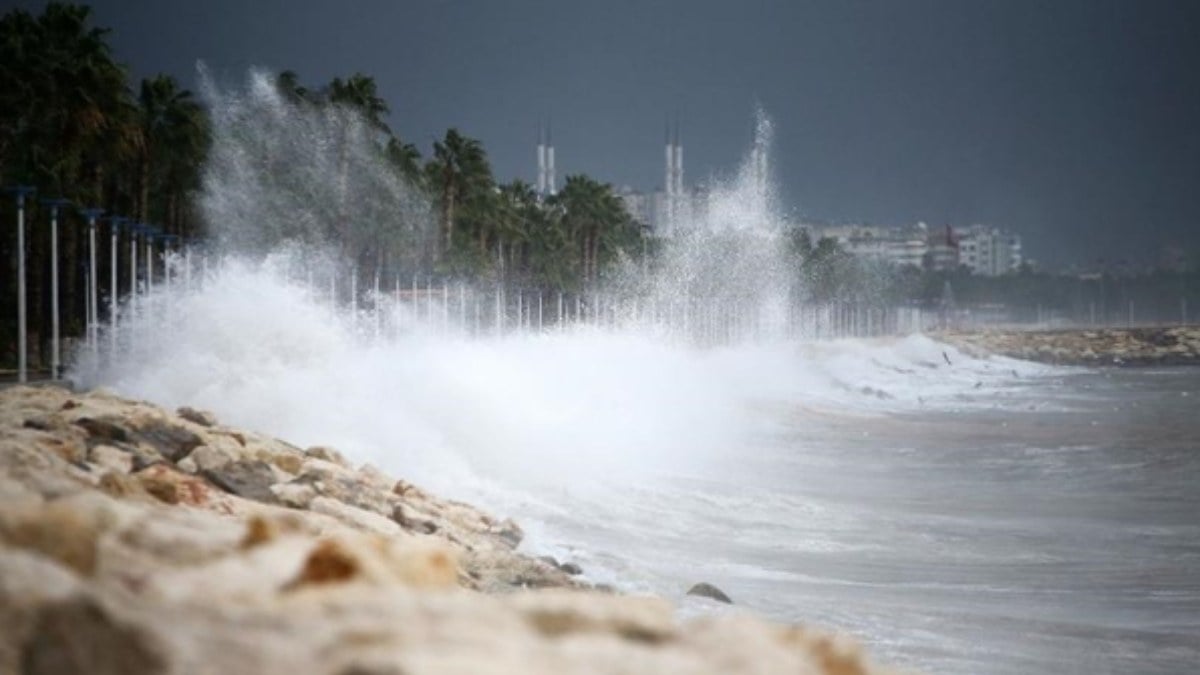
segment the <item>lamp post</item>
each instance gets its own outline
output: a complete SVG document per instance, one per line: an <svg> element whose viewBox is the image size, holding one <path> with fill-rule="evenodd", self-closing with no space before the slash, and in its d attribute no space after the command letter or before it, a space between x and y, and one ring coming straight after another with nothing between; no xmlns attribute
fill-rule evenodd
<svg viewBox="0 0 1200 675"><path fill-rule="evenodd" d="M129 219L121 216L112 216L108 219L110 226L110 268L109 329L110 358L115 356L117 345L118 300L119 295L118 260L119 228L129 222Z"/></svg>
<svg viewBox="0 0 1200 675"><path fill-rule="evenodd" d="M103 209L95 208L81 209L81 214L87 219L89 240L89 308L87 324L87 332L89 345L94 353L98 348L99 317L98 306L98 278L96 242L96 220L103 213Z"/></svg>
<svg viewBox="0 0 1200 675"><path fill-rule="evenodd" d="M156 227L152 225L146 224L145 229L146 280L145 285L145 294L148 299L150 297L153 284L154 264L154 245L161 235L161 231Z"/></svg>
<svg viewBox="0 0 1200 675"><path fill-rule="evenodd" d="M50 237L51 247L50 251L51 269L51 378L57 380L61 364L60 335L59 286L58 247L58 218L59 208L70 204L67 200L59 198L42 200L42 203L50 208Z"/></svg>
<svg viewBox="0 0 1200 675"><path fill-rule="evenodd" d="M138 270L138 238L144 231L145 225L132 222L128 225L130 232L130 279L129 312L131 320L136 321L137 316L139 291ZM132 331L130 337L130 346L132 346Z"/></svg>
<svg viewBox="0 0 1200 675"><path fill-rule="evenodd" d="M24 224L25 204L25 196L34 194L37 190L30 186L15 186L4 189L16 196L18 213L17 228L18 276L18 380L23 383L27 381L27 316L26 297Z"/></svg>

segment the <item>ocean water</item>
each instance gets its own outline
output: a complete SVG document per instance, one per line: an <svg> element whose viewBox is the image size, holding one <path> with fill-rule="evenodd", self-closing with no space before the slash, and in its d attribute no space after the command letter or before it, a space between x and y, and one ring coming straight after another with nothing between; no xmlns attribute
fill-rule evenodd
<svg viewBox="0 0 1200 675"><path fill-rule="evenodd" d="M541 516L554 536L572 543L558 553L617 570L609 581L676 597L695 581L715 582L739 604L778 619L841 627L863 639L880 659L931 673L1192 673L1200 662L1200 426L1197 419L1200 370L1067 370L990 381L939 405L864 413L862 409L774 410L786 426L760 435L741 453L702 473L680 474L654 487L627 486L601 499L570 501ZM712 611L710 603L690 603L693 612Z"/></svg>
<svg viewBox="0 0 1200 675"><path fill-rule="evenodd" d="M844 629L859 637L880 660L932 673L1188 673L1200 657L1200 370L1096 370L1057 368L999 358L974 358L926 336L820 342L774 340L703 349L645 329L605 330L583 328L478 339L416 327L376 334L319 301L312 291L263 266L229 263L200 286L161 293L122 325L117 356L77 360L75 378L169 406L186 404L212 409L223 422L271 433L301 445L322 443L446 495L469 500L518 521L526 528L525 550L579 563L592 581L678 600L683 615L736 611ZM714 583L734 598L734 608L682 595L699 580Z"/></svg>

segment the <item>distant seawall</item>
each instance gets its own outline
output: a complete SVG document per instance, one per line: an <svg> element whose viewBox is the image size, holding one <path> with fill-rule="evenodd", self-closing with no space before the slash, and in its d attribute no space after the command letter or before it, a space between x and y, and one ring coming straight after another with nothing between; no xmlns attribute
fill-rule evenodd
<svg viewBox="0 0 1200 675"><path fill-rule="evenodd" d="M949 331L935 336L939 339L973 353L980 351L1033 361L1064 365L1107 366L1157 366L1200 365L1200 325L1167 327L1117 328L1024 331L1016 330L985 330L974 332Z"/></svg>

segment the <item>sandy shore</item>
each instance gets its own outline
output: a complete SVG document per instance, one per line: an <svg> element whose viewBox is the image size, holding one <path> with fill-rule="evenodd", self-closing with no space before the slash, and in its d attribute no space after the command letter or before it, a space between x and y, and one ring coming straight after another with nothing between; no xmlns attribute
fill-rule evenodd
<svg viewBox="0 0 1200 675"><path fill-rule="evenodd" d="M1183 365L1200 365L1200 327L1184 327L1082 329L1037 331L993 330L974 332L947 332L934 335L935 338L976 354L991 353L1027 360L1064 365L1168 366Z"/></svg>
<svg viewBox="0 0 1200 675"><path fill-rule="evenodd" d="M854 641L844 636L808 627L778 625L735 611L682 623L665 599L618 595L588 586L573 565L523 554L520 527L465 504L440 498L368 466L354 467L331 447L298 448L276 439L223 426L208 413L184 408L174 412L100 392L81 394L55 387L21 387L0 390L0 627L0 673L276 673L384 674L449 673L877 673Z"/></svg>

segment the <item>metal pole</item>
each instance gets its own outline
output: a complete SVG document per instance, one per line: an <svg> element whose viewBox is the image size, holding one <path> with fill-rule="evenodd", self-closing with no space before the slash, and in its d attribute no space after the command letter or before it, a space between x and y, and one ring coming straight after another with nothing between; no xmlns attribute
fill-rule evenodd
<svg viewBox="0 0 1200 675"><path fill-rule="evenodd" d="M130 283L129 306L131 319L136 320L137 311L138 285L138 236L140 232L140 226L135 224L130 224ZM129 337L132 339L132 332Z"/></svg>
<svg viewBox="0 0 1200 675"><path fill-rule="evenodd" d="M51 309L51 379L58 379L61 366L61 346L59 292L58 228L58 219L59 207L70 203L63 199L51 199L42 202L50 207ZM92 316L89 305L87 313L86 326L89 344L91 340L91 322ZM94 259L91 264L94 268Z"/></svg>
<svg viewBox="0 0 1200 675"><path fill-rule="evenodd" d="M28 378L27 373L28 368L27 357L27 316L25 266L25 232L24 209L26 196L36 193L35 188L27 186L14 186L5 190L16 195L18 212L17 233L18 269L18 381L22 383L26 382Z"/></svg>
<svg viewBox="0 0 1200 675"><path fill-rule="evenodd" d="M91 348L94 354L98 349L98 278L96 232L96 218L100 213L91 213L88 217L90 288L89 292L91 312L89 338Z"/></svg>
<svg viewBox="0 0 1200 675"><path fill-rule="evenodd" d="M117 337L116 332L118 317L118 243L118 227L126 219L118 217L113 217L109 219L111 229L110 238L110 290L109 307L110 311L109 322L109 336L110 358L115 356L117 344Z"/></svg>
<svg viewBox="0 0 1200 675"><path fill-rule="evenodd" d="M154 241L156 237L156 233L152 230L148 229L145 238L145 253L146 263L145 295L148 299L151 295L153 280Z"/></svg>

